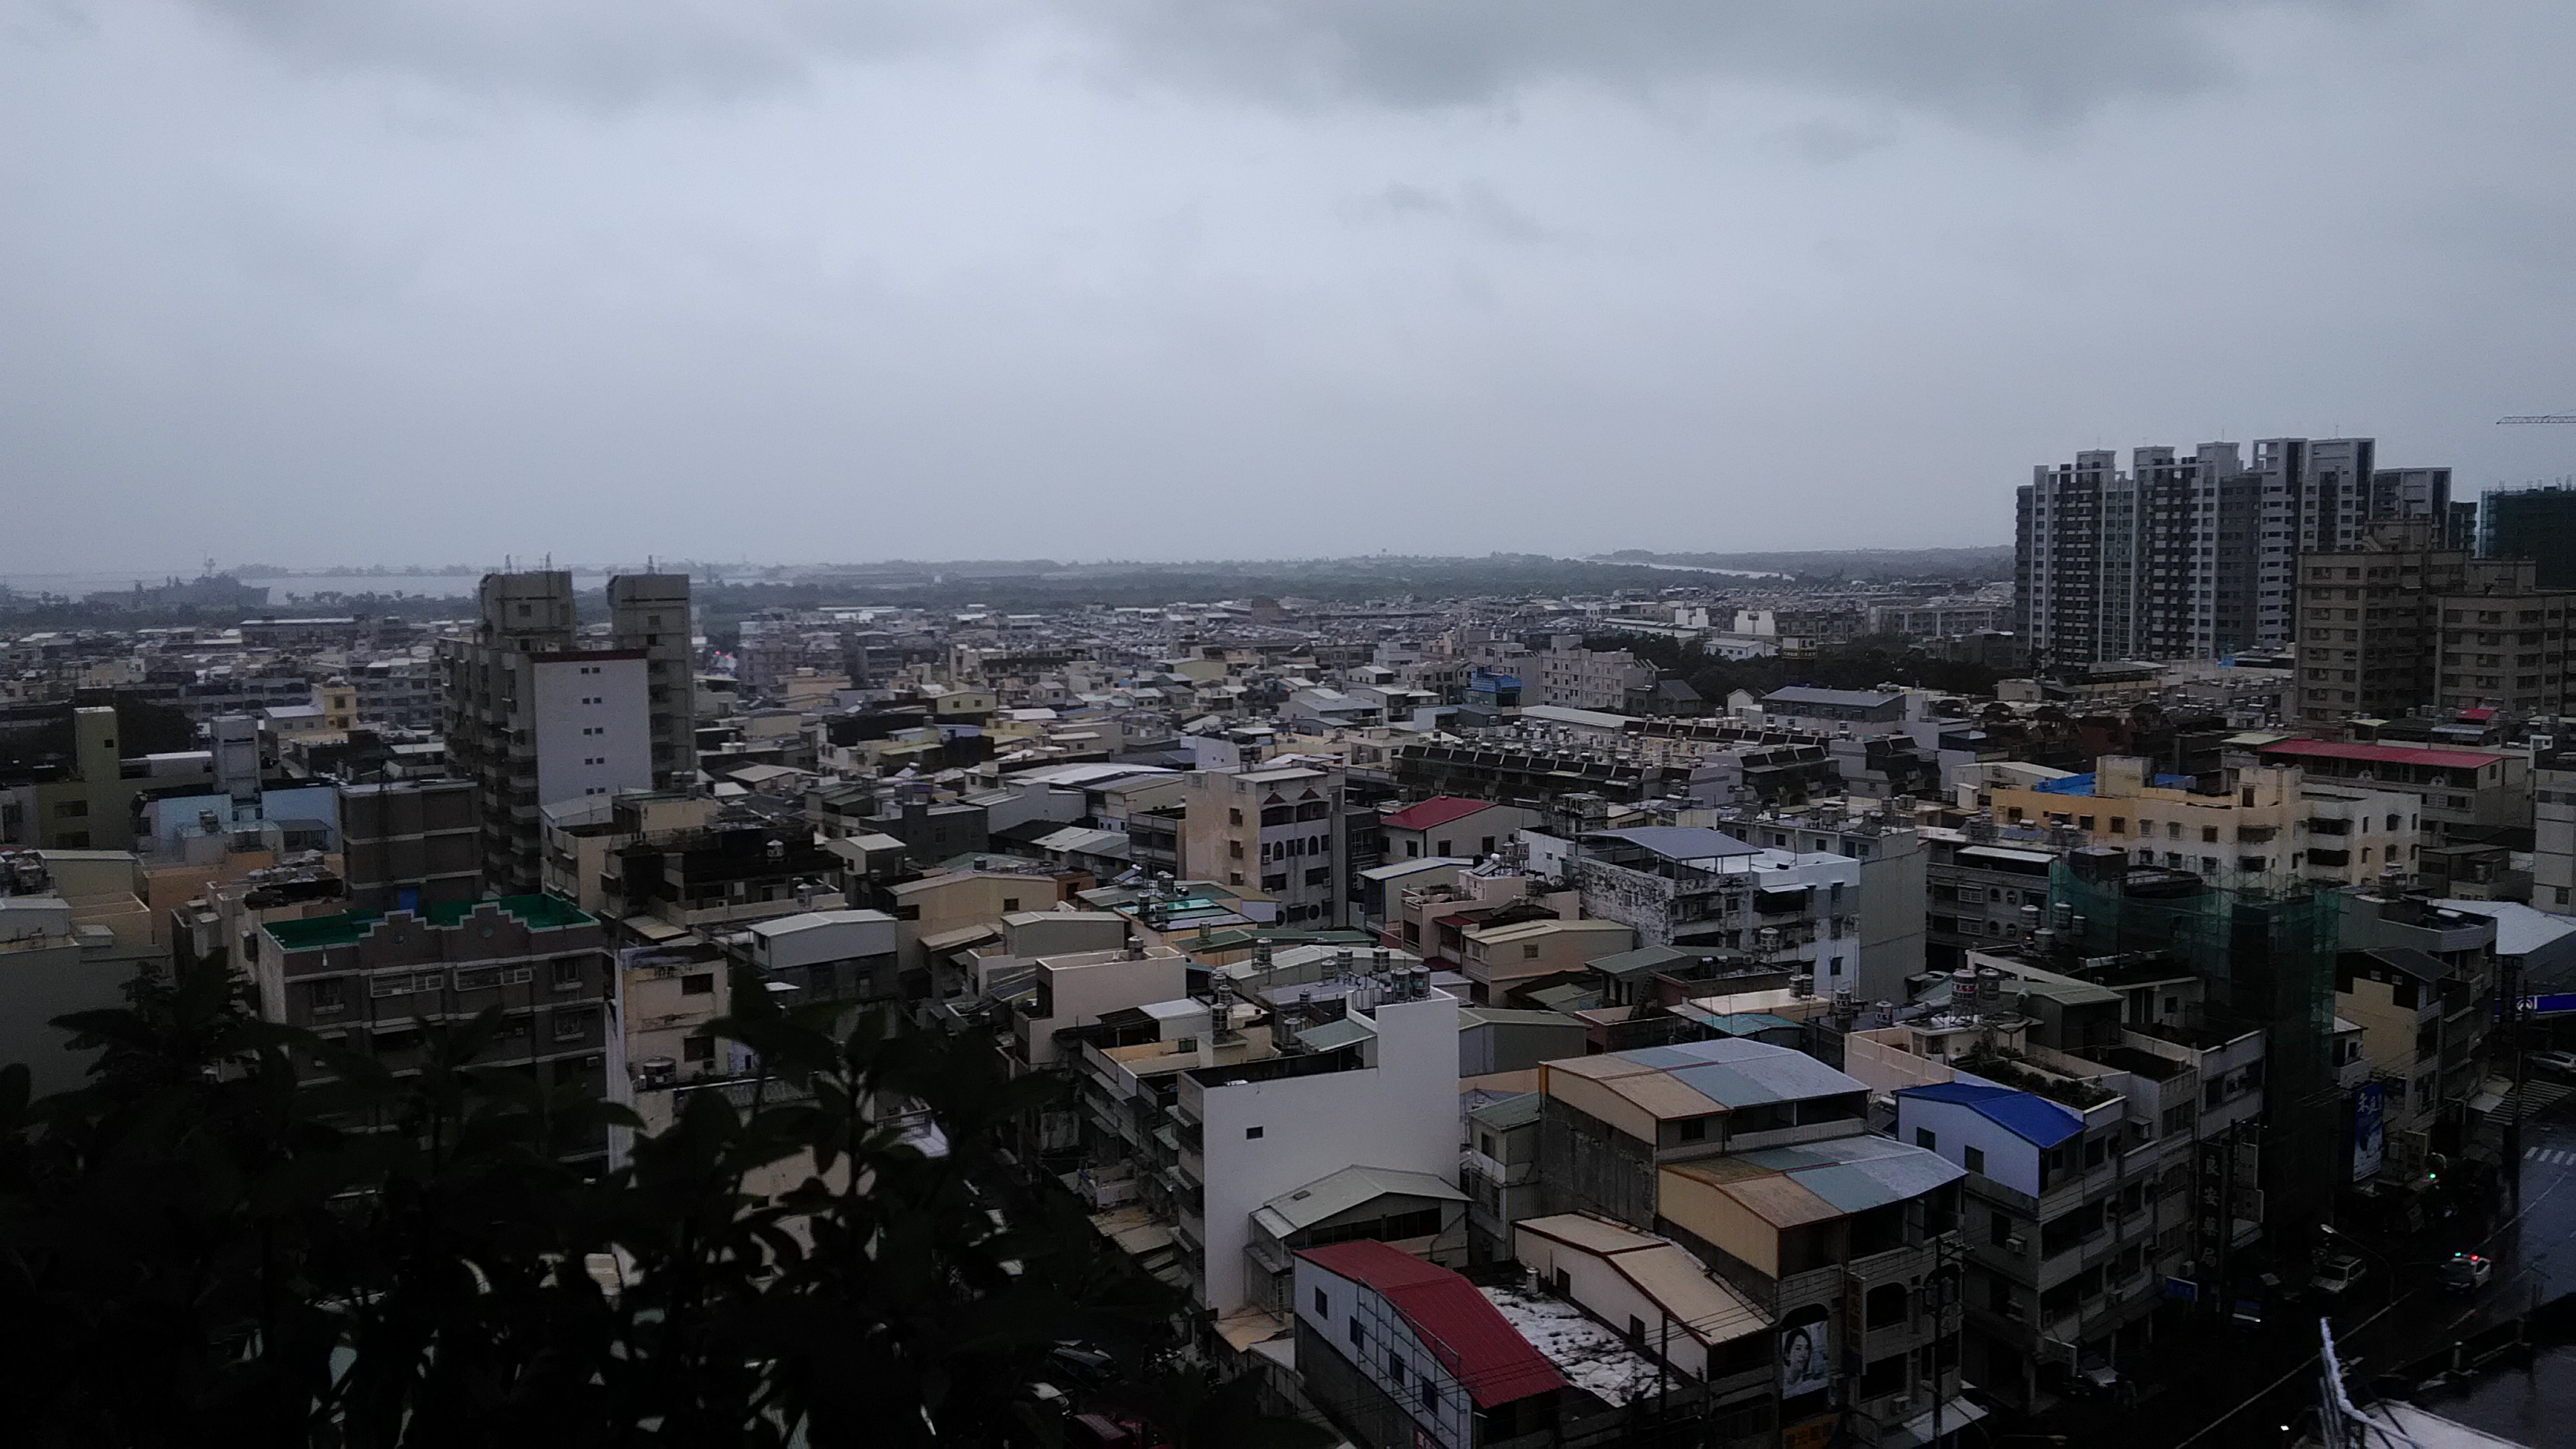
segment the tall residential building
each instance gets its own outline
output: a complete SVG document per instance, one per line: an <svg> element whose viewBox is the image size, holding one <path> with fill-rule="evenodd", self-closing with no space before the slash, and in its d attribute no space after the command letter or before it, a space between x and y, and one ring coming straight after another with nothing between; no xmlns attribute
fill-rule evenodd
<svg viewBox="0 0 2576 1449"><path fill-rule="evenodd" d="M697 774L694 695L695 663L689 585L687 575L655 573L611 576L607 586L613 649L644 654L653 786L658 789L686 789L695 784Z"/></svg>
<svg viewBox="0 0 2576 1449"><path fill-rule="evenodd" d="M2433 601L2440 623L2434 702L2448 709L2495 708L2526 719L2563 716L2571 707L2568 683L2569 627L2576 622L2576 589L2543 590L2536 585L2537 564L2530 560L2478 560L2470 566L2470 588Z"/></svg>
<svg viewBox="0 0 2576 1449"><path fill-rule="evenodd" d="M481 897L483 854L476 819L474 782L455 778L337 785L336 790L347 897L355 910L418 912L426 907L471 901Z"/></svg>
<svg viewBox="0 0 2576 1449"><path fill-rule="evenodd" d="M2016 524L2016 622L2035 663L2087 662L2118 655L2119 648L2105 648L2105 633L2126 640L2131 554L2125 544L2135 511L2109 449L2080 452L2072 463L2034 468L2033 483L2019 491Z"/></svg>
<svg viewBox="0 0 2576 1449"><path fill-rule="evenodd" d="M2301 554L2298 718L2306 726L2337 726L2351 718L2391 718L2435 703L2448 709L2497 708L2525 717L2556 715L2566 708L2567 633L2576 592L2542 591L2531 560L2474 560L2458 545L2446 520L2425 517L2371 522L2348 546Z"/></svg>
<svg viewBox="0 0 2576 1449"><path fill-rule="evenodd" d="M2576 915L2576 760L2552 751L2537 756L2530 774L2534 837L2532 906L2557 915Z"/></svg>
<svg viewBox="0 0 2576 1449"><path fill-rule="evenodd" d="M2457 534L2461 513L2450 501L2450 469L2378 469L2371 438L2257 440L2247 460L2233 442L2202 443L2189 457L2163 446L2136 448L2128 472L2120 472L2109 449L2080 452L2073 462L2035 468L2033 483L2021 491L2017 516L2016 619L2035 663L2059 666L2132 658L2206 658L2245 649L2285 647L2296 630L2299 553L2357 547L2373 519L2426 519L2441 539Z"/></svg>
<svg viewBox="0 0 2576 1449"><path fill-rule="evenodd" d="M2537 583L2543 588L2576 588L2576 489L2561 487L2490 490L2483 495L2477 550L2482 559L2530 559L2538 563Z"/></svg>
<svg viewBox="0 0 2576 1449"><path fill-rule="evenodd" d="M2467 588L2471 561L2464 551L2441 548L2436 527L2423 520L2377 522L2328 548L2302 550L2297 598L2299 677L2296 712L2301 724L2333 727L2350 718L2399 716L2430 700L2436 675L2436 597Z"/></svg>
<svg viewBox="0 0 2576 1449"><path fill-rule="evenodd" d="M686 579L661 574L610 580L610 596L618 615L610 649L580 648L569 572L486 575L479 590L480 621L474 637L441 644L447 679L446 745L452 770L476 783L485 885L506 893L539 889L544 806L654 787L662 780L694 780L694 748L676 743L690 738Z"/></svg>
<svg viewBox="0 0 2576 1449"><path fill-rule="evenodd" d="M2080 452L2073 463L2039 467L2020 496L2017 525L2017 620L2036 660L2058 666L2127 658L2209 657L2251 645L2254 630L2261 484L2243 472L2234 443L2208 443L2185 458L2168 446L2136 449L2130 472L2119 472L2109 449Z"/></svg>

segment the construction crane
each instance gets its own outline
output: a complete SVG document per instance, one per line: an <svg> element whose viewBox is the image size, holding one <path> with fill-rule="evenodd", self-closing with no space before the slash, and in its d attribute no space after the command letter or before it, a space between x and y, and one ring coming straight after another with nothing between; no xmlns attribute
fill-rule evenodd
<svg viewBox="0 0 2576 1449"><path fill-rule="evenodd" d="M2549 424L2576 424L2576 414L2537 414L2535 415L2509 415L2497 419L2498 425Z"/></svg>

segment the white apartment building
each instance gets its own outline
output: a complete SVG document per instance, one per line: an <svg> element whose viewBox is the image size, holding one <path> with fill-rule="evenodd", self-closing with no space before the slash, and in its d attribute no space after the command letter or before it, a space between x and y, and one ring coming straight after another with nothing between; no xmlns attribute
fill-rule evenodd
<svg viewBox="0 0 2576 1449"><path fill-rule="evenodd" d="M1519 662L1525 689L1523 704L1612 711L1622 710L1630 691L1651 689L1657 676L1653 665L1636 660L1627 650L1592 650L1582 647L1579 639L1559 638L1551 649L1531 654Z"/></svg>
<svg viewBox="0 0 2576 1449"><path fill-rule="evenodd" d="M586 651L530 656L527 664L531 701L526 716L535 749L536 804L540 806L652 788L652 742L647 701L647 660L643 651Z"/></svg>
<svg viewBox="0 0 2576 1449"><path fill-rule="evenodd" d="M1196 1216L1183 1209L1181 1236L1203 1244L1202 1268L1196 1276L1202 1303L1221 1319L1260 1300L1265 1285L1247 1255L1255 1234L1253 1214L1267 1203L1355 1165L1455 1181L1459 1161L1458 1000L1415 976L1407 998L1352 1005L1352 1020L1368 1029L1355 1066L1338 1066L1335 1053L1305 1054L1187 1071L1180 1076L1175 1114L1181 1125L1180 1173L1202 1208Z"/></svg>

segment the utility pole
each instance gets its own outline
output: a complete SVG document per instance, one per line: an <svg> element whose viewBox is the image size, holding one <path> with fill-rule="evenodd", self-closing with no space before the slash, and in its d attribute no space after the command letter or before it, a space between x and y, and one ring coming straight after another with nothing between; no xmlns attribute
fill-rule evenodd
<svg viewBox="0 0 2576 1449"><path fill-rule="evenodd" d="M2521 1121L2524 1115L2524 1096L2527 1086L2522 1037L2522 987L2516 958L2506 958L2500 962L2499 1014L2506 1050L2511 1053L2513 1087L2509 1096L2510 1107L2503 1132L2503 1147L2511 1205L2518 1212L2522 1205L2522 1144Z"/></svg>
<svg viewBox="0 0 2576 1449"><path fill-rule="evenodd" d="M1963 1307L1965 1245L1961 1239L1946 1233L1934 1239L1935 1271L1928 1276L1921 1291L1932 1322L1932 1336L1926 1352L1926 1367L1932 1401L1929 1449L1938 1449L1943 1433L1944 1392L1942 1380L1941 1347L1953 1307Z"/></svg>

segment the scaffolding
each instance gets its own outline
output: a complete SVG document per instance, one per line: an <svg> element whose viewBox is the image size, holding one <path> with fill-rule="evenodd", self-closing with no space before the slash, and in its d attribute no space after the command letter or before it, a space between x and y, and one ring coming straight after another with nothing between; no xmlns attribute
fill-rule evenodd
<svg viewBox="0 0 2576 1449"><path fill-rule="evenodd" d="M2157 951L2206 981L2205 1009L2210 1027L2257 1026L2267 1030L2263 1169L2269 1218L2316 1219L2329 1207L2340 1131L2332 1048L2341 891L2332 885L2277 875L2227 887L2183 871L2131 866L2118 851L2078 850L2052 868L2051 895L2061 920L2071 913L2073 945L2085 957Z"/></svg>

